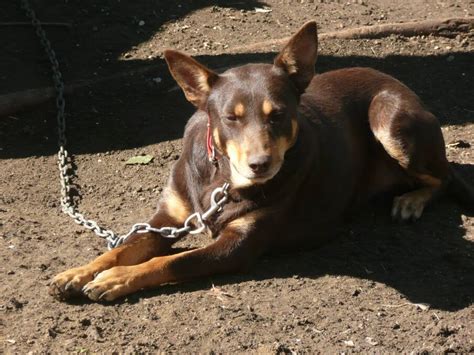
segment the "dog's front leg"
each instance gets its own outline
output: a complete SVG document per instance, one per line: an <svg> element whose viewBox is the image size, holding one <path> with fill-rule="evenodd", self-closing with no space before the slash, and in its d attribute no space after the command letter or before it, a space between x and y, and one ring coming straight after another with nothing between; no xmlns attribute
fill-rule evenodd
<svg viewBox="0 0 474 355"><path fill-rule="evenodd" d="M172 255L157 257L138 265L130 266L118 266L102 272L92 281L83 288L86 296L95 301L102 300L110 301L142 289L149 289L163 284L179 282L199 277L242 270L248 267L265 249L265 240L257 235L251 235L234 228L227 227L220 235L217 241L205 247Z"/></svg>
<svg viewBox="0 0 474 355"><path fill-rule="evenodd" d="M145 233L132 235L128 241L119 247L105 253L86 265L70 269L57 275L52 281L50 287L50 294L59 299L66 299L81 293L83 287L89 282L93 280L96 275L108 269L119 266L126 266L140 264L154 257L162 255L167 255L170 251L172 243L176 241L164 238L152 233ZM180 227L184 221L185 209L187 210L185 203L174 194L167 191L164 198L160 203L160 207L157 212L149 222L151 226L156 227L168 226L173 227Z"/></svg>

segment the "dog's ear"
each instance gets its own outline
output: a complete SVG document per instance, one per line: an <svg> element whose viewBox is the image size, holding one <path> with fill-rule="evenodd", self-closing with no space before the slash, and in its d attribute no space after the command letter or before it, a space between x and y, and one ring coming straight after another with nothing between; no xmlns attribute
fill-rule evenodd
<svg viewBox="0 0 474 355"><path fill-rule="evenodd" d="M284 70L291 78L300 92L302 94L314 76L314 69L316 61L318 44L317 37L317 26L315 21L312 21L305 24L296 34L291 37L289 41L274 60L274 65Z"/></svg>
<svg viewBox="0 0 474 355"><path fill-rule="evenodd" d="M205 105L212 86L219 76L192 58L178 51L172 50L164 50L164 56L172 75L184 92L187 99L189 101L198 108L203 109Z"/></svg>

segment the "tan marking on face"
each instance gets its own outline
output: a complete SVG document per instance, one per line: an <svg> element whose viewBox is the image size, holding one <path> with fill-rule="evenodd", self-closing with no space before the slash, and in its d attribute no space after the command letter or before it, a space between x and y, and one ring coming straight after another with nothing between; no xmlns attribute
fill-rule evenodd
<svg viewBox="0 0 474 355"><path fill-rule="evenodd" d="M230 160L231 176L231 183L234 188L239 188L249 186L258 181L250 179L243 175L248 167L246 166L247 156L245 149L244 149L235 142L230 139L226 144L226 153ZM245 139L242 145L246 146Z"/></svg>
<svg viewBox="0 0 474 355"><path fill-rule="evenodd" d="M219 133L217 128L214 128L213 131L213 137L214 143L217 148L222 151L222 147L221 142L219 137Z"/></svg>
<svg viewBox="0 0 474 355"><path fill-rule="evenodd" d="M228 140L226 144L226 151L229 158L234 164L239 164L241 155L241 150L240 150L238 145L232 140Z"/></svg>
<svg viewBox="0 0 474 355"><path fill-rule="evenodd" d="M245 106L241 103L240 102L236 104L234 108L234 112L235 116L239 117L243 117L245 113Z"/></svg>
<svg viewBox="0 0 474 355"><path fill-rule="evenodd" d="M290 141L291 141L291 145L289 146L293 146L296 141L297 135L298 135L299 127L298 123L296 119L297 118L293 118L291 122L292 128L292 133Z"/></svg>
<svg viewBox="0 0 474 355"><path fill-rule="evenodd" d="M192 213L186 201L183 200L178 194L178 193L171 189L167 189L164 195L164 206L169 214L174 218L175 218L178 223L184 223L185 219Z"/></svg>
<svg viewBox="0 0 474 355"><path fill-rule="evenodd" d="M277 139L276 144L277 152L279 159L283 159L286 152L290 147L290 143L286 137L281 137Z"/></svg>
<svg viewBox="0 0 474 355"><path fill-rule="evenodd" d="M262 112L266 115L268 116L272 111L273 109L273 107L270 101L266 99L263 100L262 108Z"/></svg>

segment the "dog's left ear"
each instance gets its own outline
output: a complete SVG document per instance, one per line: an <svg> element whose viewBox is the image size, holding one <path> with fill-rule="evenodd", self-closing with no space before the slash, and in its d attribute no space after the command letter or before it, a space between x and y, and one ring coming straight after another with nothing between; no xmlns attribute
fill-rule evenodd
<svg viewBox="0 0 474 355"><path fill-rule="evenodd" d="M274 60L274 65L284 70L294 82L300 93L303 93L313 77L315 72L314 68L316 63L318 43L317 38L317 26L315 21L312 21L305 24L296 34L291 37L289 41Z"/></svg>
<svg viewBox="0 0 474 355"><path fill-rule="evenodd" d="M217 74L187 55L178 51L172 50L164 50L164 56L172 75L176 81L183 90L187 99L198 108L203 109L206 103L212 86L218 79L218 74Z"/></svg>

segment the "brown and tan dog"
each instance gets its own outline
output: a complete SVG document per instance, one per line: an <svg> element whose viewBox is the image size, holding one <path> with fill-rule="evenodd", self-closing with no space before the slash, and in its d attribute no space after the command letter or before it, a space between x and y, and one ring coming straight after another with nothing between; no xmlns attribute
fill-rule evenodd
<svg viewBox="0 0 474 355"><path fill-rule="evenodd" d="M112 300L139 290L213 274L233 272L245 269L262 254L272 249L314 245L324 240L352 205L395 186L404 186L406 192L394 199L392 213L395 219L406 220L419 219L426 205L439 193L447 191L458 197L470 207L474 207L474 192L451 168L445 154L445 146L438 121L424 106L413 92L394 78L374 70L365 68L342 69L315 76L314 69L317 53L317 31L315 22L309 22L296 33L271 64L249 64L217 74L184 54L174 51L165 51L165 57L171 72L189 100L198 108L185 128L183 153L175 165L157 211L149 222L152 227L172 226L180 228L191 213L208 210L212 191L227 181L231 184L229 203L207 223L207 228L217 239L208 246L172 255L172 240L153 233L136 234L125 244L104 254L87 265L66 271L56 276L52 282L51 293L61 299L82 293L92 300ZM207 155L215 150L216 163L210 163Z"/></svg>

